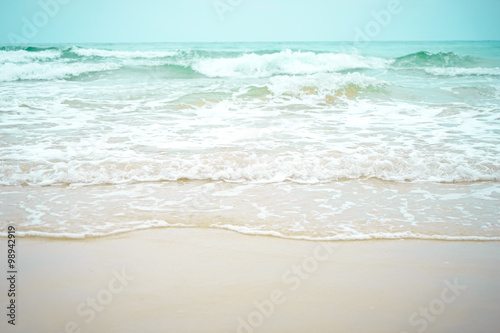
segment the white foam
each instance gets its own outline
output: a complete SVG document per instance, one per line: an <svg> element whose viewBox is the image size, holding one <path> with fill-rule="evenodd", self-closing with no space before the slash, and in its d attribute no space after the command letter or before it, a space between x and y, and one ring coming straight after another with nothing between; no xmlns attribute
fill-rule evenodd
<svg viewBox="0 0 500 333"><path fill-rule="evenodd" d="M369 87L383 87L389 84L388 82L377 80L360 73L350 73L346 74L332 73L319 73L314 75L304 76L295 76L281 75L270 78L270 84L269 89L273 94L278 95L288 94L293 95L309 95L313 94L322 97L331 94L335 95L338 90L346 88L351 84L363 89Z"/></svg>
<svg viewBox="0 0 500 333"><path fill-rule="evenodd" d="M376 149L368 148L349 153L323 151L313 152L294 152L275 154L270 153L258 155L250 151L218 152L202 154L172 154L168 157L160 156L149 158L136 154L125 158L104 156L97 160L89 161L75 157L67 156L70 160L55 163L38 161L29 162L20 168L19 164L4 164L0 166L0 185L28 185L39 186L65 184L118 184L136 182L165 181L173 181L181 179L202 180L219 180L234 182L271 183L285 181L314 184L344 179L374 178L395 181L454 182L487 181L500 181L500 168L497 159L483 157L481 161L471 160L460 154L436 154L432 156L415 151L408 153L397 148L383 147ZM6 155L5 159L15 158L17 155ZM97 154L112 154L103 150Z"/></svg>
<svg viewBox="0 0 500 333"><path fill-rule="evenodd" d="M95 56L98 57L104 57L108 58L111 57L123 59L140 58L151 59L158 58L162 58L174 56L179 53L175 51L131 51L109 50L88 48L72 47L70 51L80 56L89 57Z"/></svg>
<svg viewBox="0 0 500 333"><path fill-rule="evenodd" d="M28 231L16 231L16 236L21 237L42 237L51 238L74 239L82 239L89 238L102 237L135 231L142 230L151 229L161 227L185 227L184 225L178 224L170 224L164 221L156 220L148 221L141 224L136 225L132 227L127 227L115 228L107 232L103 232L89 231L76 233L66 232L58 232ZM0 232L0 236L7 236L8 234L4 232Z"/></svg>
<svg viewBox="0 0 500 333"><path fill-rule="evenodd" d="M499 241L500 237L490 236L463 236L441 235L434 234L428 235L410 232L396 232L392 233L388 232L364 233L346 234L341 234L329 236L318 236L320 237L286 235L281 232L270 230L262 230L246 226L226 225L213 225L210 227L229 230L249 235L270 236L288 239L314 241L348 241L371 240L383 240L406 239L436 240L449 241Z"/></svg>
<svg viewBox="0 0 500 333"><path fill-rule="evenodd" d="M304 74L311 74L323 72L334 72L342 70L358 68L383 68L389 65L393 61L372 57L365 57L357 55L353 55L329 53L319 53L285 50L278 53L259 55L252 53L233 58L200 59L193 63L192 68L197 71L210 77L266 77L281 74L291 74L295 75Z"/></svg>
<svg viewBox="0 0 500 333"><path fill-rule="evenodd" d="M109 63L105 64L66 63L59 63L53 62L51 63L37 63L15 64L10 63L0 64L0 82L23 80L49 80L64 79L86 73L114 70L121 68L120 64L113 64Z"/></svg>
<svg viewBox="0 0 500 333"><path fill-rule="evenodd" d="M461 236L430 234L429 235L410 232L396 232L394 233L386 232L346 234L341 234L329 236L318 236L318 237L294 235L287 235L281 232L273 230L263 230L246 226L230 225L212 225L208 228L228 230L247 235L268 236L287 239L314 241L349 241L372 240L401 240L405 239L428 240L453 241L499 241L500 237L492 236ZM121 228L106 232L83 232L79 233L57 232L23 231L16 231L16 236L21 237L40 237L70 239L79 239L103 237L124 233L157 228L202 228L195 226L189 226L182 224L172 224L162 221L150 221L146 223L127 228ZM9 234L5 232L0 232L0 237L5 237Z"/></svg>
<svg viewBox="0 0 500 333"><path fill-rule="evenodd" d="M0 64L9 63L26 63L30 62L37 61L53 60L59 58L63 53L59 50L47 50L36 52L31 52L24 50L8 51L0 50Z"/></svg>
<svg viewBox="0 0 500 333"><path fill-rule="evenodd" d="M454 67L440 68L436 67L434 68L426 68L425 71L430 74L440 76L479 76L483 75L498 76L500 75L500 68L497 67L493 68L486 68L482 67L470 68Z"/></svg>

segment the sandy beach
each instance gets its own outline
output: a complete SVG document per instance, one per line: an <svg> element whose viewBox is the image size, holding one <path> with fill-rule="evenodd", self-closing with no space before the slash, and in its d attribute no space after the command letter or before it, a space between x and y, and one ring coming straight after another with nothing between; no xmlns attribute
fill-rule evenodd
<svg viewBox="0 0 500 333"><path fill-rule="evenodd" d="M456 1L367 0L357 1L221 0L159 1L58 0L0 1L0 308L0 333L500 333L500 4L500 0Z"/></svg>
<svg viewBox="0 0 500 333"><path fill-rule="evenodd" d="M500 287L498 280L500 265L500 242L469 242L409 240L314 242L245 235L229 231L197 228L161 228L127 233L108 237L79 240L63 240L33 237L17 238L18 266L15 328L4 319L1 324L2 330L22 332L436 332L496 332L500 323ZM1 238L1 248L6 248L6 238ZM2 304L6 305L6 293L2 293ZM1 290L6 290L7 284L3 278Z"/></svg>

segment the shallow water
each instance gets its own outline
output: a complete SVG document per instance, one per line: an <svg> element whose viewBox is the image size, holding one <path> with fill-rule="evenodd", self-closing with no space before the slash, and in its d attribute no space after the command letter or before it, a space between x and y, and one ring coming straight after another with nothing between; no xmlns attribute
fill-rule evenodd
<svg viewBox="0 0 500 333"><path fill-rule="evenodd" d="M35 47L3 46L0 51L0 227L5 231L8 223L17 224L20 233L60 237L79 237L103 235L129 230L172 225L226 228L242 232L308 239L425 238L436 239L500 239L500 142L500 42L402 43L362 43L355 48L341 43L163 44L39 45Z"/></svg>

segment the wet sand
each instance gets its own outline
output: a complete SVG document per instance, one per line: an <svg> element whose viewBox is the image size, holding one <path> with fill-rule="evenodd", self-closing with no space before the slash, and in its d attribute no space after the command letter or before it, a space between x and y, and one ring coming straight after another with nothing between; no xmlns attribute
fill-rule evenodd
<svg viewBox="0 0 500 333"><path fill-rule="evenodd" d="M287 332L497 332L500 325L500 242L487 242L404 240L324 242L315 242L246 235L224 230L193 228L165 228L131 232L108 237L79 240L65 240L31 237L17 238L17 256L18 266L15 328L7 323L7 280L2 278L0 298L4 314L0 327L3 332ZM1 238L0 244L6 261L6 238Z"/></svg>

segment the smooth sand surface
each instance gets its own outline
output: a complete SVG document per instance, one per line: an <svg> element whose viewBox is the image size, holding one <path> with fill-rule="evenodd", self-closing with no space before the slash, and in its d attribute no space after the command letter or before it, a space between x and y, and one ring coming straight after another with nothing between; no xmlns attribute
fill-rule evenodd
<svg viewBox="0 0 500 333"><path fill-rule="evenodd" d="M167 228L132 232L109 237L80 240L61 240L42 238L18 238L18 271L16 307L16 327L7 324L7 280L2 278L0 298L3 310L1 332L239 332L498 332L500 328L500 242L469 242L408 240L328 242L314 242L245 235L229 231L210 229ZM4 254L2 267L6 273L7 242L3 237L0 241Z"/></svg>

